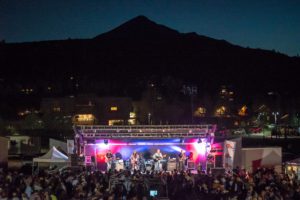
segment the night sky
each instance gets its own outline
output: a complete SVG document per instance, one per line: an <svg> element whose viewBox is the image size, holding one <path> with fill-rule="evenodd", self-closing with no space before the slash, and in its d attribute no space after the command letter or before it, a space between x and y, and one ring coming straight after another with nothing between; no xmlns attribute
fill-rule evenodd
<svg viewBox="0 0 300 200"><path fill-rule="evenodd" d="M279 51L288 55L294 56L300 53L300 0L216 0L180 1L146 0L148 1L136 0L111 1L91 0L0 0L0 40L4 40L7 42L16 42L50 40L72 38L91 38L101 33L109 31L124 22L138 15L144 15L157 23L166 25L181 32L194 32L218 39L224 39L234 44L237 44L245 47L260 48Z"/></svg>

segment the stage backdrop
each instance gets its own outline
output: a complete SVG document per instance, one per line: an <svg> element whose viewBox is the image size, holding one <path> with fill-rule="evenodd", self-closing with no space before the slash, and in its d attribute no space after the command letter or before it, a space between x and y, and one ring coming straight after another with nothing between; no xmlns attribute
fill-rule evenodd
<svg viewBox="0 0 300 200"><path fill-rule="evenodd" d="M192 153L192 159L197 166L199 163L204 164L206 161L206 157L210 150L212 146L207 139L200 139L196 138L196 139L139 139L132 139L124 140L120 139L96 140L89 144L85 144L85 156L91 156L97 163L98 168L103 169L105 161L105 154L109 148L113 154L120 153L122 156L123 160L128 160L133 151L135 150L146 159L150 159L157 149L160 149L163 155L165 154L168 158L176 158L181 150L185 150L188 157Z"/></svg>

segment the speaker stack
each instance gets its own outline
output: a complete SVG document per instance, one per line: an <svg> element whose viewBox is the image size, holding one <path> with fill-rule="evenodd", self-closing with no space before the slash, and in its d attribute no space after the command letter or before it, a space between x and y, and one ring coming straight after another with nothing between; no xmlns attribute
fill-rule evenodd
<svg viewBox="0 0 300 200"><path fill-rule="evenodd" d="M195 169L195 162L191 160L188 160L187 163L187 168L190 169Z"/></svg>

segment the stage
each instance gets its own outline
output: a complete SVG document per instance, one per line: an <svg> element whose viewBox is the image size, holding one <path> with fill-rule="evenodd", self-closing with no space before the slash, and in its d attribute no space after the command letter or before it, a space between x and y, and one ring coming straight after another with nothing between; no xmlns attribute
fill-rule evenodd
<svg viewBox="0 0 300 200"><path fill-rule="evenodd" d="M93 166L93 168L103 171L106 169L106 153L110 150L113 155L118 155L119 159L115 159L113 164L117 165L123 162L123 169L129 169L130 165L129 161L131 154L135 151L139 154L140 158L139 162L145 170L151 165L153 166L153 161L152 157L158 148L164 156L162 162L165 170L177 168L178 159L178 155L183 149L187 158L185 164L187 169L193 170L202 169L206 169L208 164L210 168L215 167L216 156L222 157L222 144L214 143L214 134L216 127L215 125L179 125L149 126L77 126L74 128L75 134L75 143L77 155L84 158L86 166Z"/></svg>

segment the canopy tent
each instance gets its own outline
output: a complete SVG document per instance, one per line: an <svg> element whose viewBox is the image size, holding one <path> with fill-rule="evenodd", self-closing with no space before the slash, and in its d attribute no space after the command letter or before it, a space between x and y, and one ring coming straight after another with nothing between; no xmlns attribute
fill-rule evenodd
<svg viewBox="0 0 300 200"><path fill-rule="evenodd" d="M55 147L53 146L46 154L40 157L35 158L33 159L33 163L42 163L40 162L47 163L67 163L68 161L68 156L67 156L61 152Z"/></svg>
<svg viewBox="0 0 300 200"><path fill-rule="evenodd" d="M40 163L48 166L55 163L56 164L62 167L63 166L67 165L69 163L68 158L68 156L67 156L61 152L55 147L53 146L46 154L40 157L34 158L33 157L32 174L34 171L34 167L36 162L37 164L37 169L38 171L40 166L39 163Z"/></svg>
<svg viewBox="0 0 300 200"><path fill-rule="evenodd" d="M294 172L296 175L297 173L298 179L299 181L300 179L300 158L298 158L293 160L292 160L285 163L285 170L287 174L290 174Z"/></svg>

